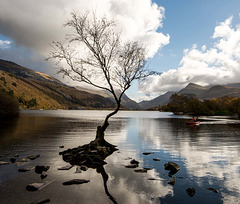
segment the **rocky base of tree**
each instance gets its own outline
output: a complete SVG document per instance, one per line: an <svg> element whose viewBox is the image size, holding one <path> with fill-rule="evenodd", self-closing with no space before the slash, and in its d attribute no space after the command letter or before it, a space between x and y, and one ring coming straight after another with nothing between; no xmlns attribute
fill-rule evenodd
<svg viewBox="0 0 240 204"><path fill-rule="evenodd" d="M87 144L83 145L76 148L70 149L64 151L59 153L62 157L64 161L68 162L72 165L86 166L89 168L96 168L105 164L106 164L105 159L107 157L113 153L114 151L118 150L115 146L105 141L103 138L100 143L97 139Z"/></svg>

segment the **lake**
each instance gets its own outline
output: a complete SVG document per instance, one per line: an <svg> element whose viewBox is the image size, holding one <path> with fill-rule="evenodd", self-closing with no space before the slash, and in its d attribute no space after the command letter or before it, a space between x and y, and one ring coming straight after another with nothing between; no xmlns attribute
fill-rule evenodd
<svg viewBox="0 0 240 204"><path fill-rule="evenodd" d="M0 161L8 161L12 158L16 158L16 162L5 165L0 165L0 192L2 204L24 204L50 199L50 203L62 203L66 204L77 203L89 204L98 203L140 204L151 203L205 203L240 203L240 124L238 120L218 117L200 117L201 124L197 126L186 126L185 121L191 119L185 116L176 116L171 113L166 113L150 111L121 111L109 120L110 124L105 134L105 139L110 143L116 145L119 150L106 158L107 164L103 166L109 180L104 183L103 176L94 169L89 169L80 173L75 173L75 166L69 170L57 170L67 164L58 153L64 150L86 144L95 139L96 127L102 123L108 111L57 110L52 111L40 110L38 111L21 111L19 118L14 120L5 120L0 122ZM139 161L139 168L148 168L147 173L137 173L133 169L124 167L133 159ZM27 184L45 182L50 181L49 185L38 191L32 192L26 190ZM164 164L171 161L178 164L181 168L175 175L169 175L169 171L164 169ZM50 166L47 177L43 179L34 170L35 165L46 165ZM87 179L91 182L78 185L65 186L61 183L72 179ZM40 154L39 158L25 162L17 162L26 156ZM195 193L192 197L185 191L189 188L195 188ZM25 172L18 172L18 168L32 167L32 170ZM174 177L176 183L172 185L167 183ZM152 154L144 155L147 151Z"/></svg>

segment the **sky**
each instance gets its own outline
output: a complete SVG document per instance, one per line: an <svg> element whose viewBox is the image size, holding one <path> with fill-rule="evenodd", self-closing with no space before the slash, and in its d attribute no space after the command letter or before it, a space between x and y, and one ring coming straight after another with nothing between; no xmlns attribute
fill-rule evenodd
<svg viewBox="0 0 240 204"><path fill-rule="evenodd" d="M43 0L39 1L35 0L0 0L0 59L13 61L21 65L37 71L41 71L61 80L61 76L57 74L57 67L51 62L46 62L45 59L50 48L49 44L53 41L62 40L66 31L63 25L66 19L70 18L70 13L74 10L82 13L88 10L93 10L100 14L104 15L117 21L119 28L122 32L122 38L126 40L135 40L140 42L148 49L148 65L150 69L161 73L161 75L151 76L139 84L138 82L134 82L131 88L127 91L127 95L136 101L149 100L170 91L178 91L183 88L189 83L196 83L204 86L218 84L238 83L240 78L240 0L153 0L104 0L100 1L96 0L91 0L87 1L81 0ZM65 79L65 83L71 84L71 81Z"/></svg>

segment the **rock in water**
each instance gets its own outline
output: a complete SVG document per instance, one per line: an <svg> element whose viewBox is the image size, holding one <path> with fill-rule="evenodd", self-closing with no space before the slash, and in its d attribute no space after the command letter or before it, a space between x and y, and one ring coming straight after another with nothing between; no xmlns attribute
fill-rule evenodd
<svg viewBox="0 0 240 204"><path fill-rule="evenodd" d="M138 164L129 164L131 165L127 165L124 167L129 168L134 168L138 167Z"/></svg>
<svg viewBox="0 0 240 204"><path fill-rule="evenodd" d="M31 170L35 167L24 167L26 168L22 168L18 169L18 172L26 172Z"/></svg>
<svg viewBox="0 0 240 204"><path fill-rule="evenodd" d="M211 188L208 188L206 189L215 193L217 193L219 192L215 189L210 187Z"/></svg>
<svg viewBox="0 0 240 204"><path fill-rule="evenodd" d="M26 186L26 190L29 191L35 191L40 190L48 185L54 181L54 180L50 181L46 181L42 183L35 183L29 184Z"/></svg>
<svg viewBox="0 0 240 204"><path fill-rule="evenodd" d="M187 192L189 196L193 197L195 193L195 189L193 187L189 187L191 188L186 189L186 193Z"/></svg>
<svg viewBox="0 0 240 204"><path fill-rule="evenodd" d="M173 185L175 184L175 177L173 177L168 183L168 184Z"/></svg>
<svg viewBox="0 0 240 204"><path fill-rule="evenodd" d="M155 154L153 152L144 152L143 155Z"/></svg>
<svg viewBox="0 0 240 204"><path fill-rule="evenodd" d="M134 172L139 173L147 173L147 169L143 168L142 169L138 169L134 170Z"/></svg>
<svg viewBox="0 0 240 204"><path fill-rule="evenodd" d="M42 178L40 179L42 179L46 178L48 174L47 173L46 171L43 171L40 177Z"/></svg>
<svg viewBox="0 0 240 204"><path fill-rule="evenodd" d="M72 180L64 182L63 185L70 185L81 184L90 182L90 180L80 179L72 179Z"/></svg>
<svg viewBox="0 0 240 204"><path fill-rule="evenodd" d="M50 201L50 199L46 199L44 200L38 201L34 201L29 204L40 204L49 203Z"/></svg>
<svg viewBox="0 0 240 204"><path fill-rule="evenodd" d="M153 161L159 161L161 160L157 158L153 158Z"/></svg>
<svg viewBox="0 0 240 204"><path fill-rule="evenodd" d="M38 174L42 174L43 171L47 171L50 167L51 166L41 166L37 165L36 167L35 165L35 172Z"/></svg>
<svg viewBox="0 0 240 204"><path fill-rule="evenodd" d="M169 162L165 164L164 163L165 169L166 170L170 170L169 174L172 175L176 174L180 169L180 166L177 164L173 162Z"/></svg>
<svg viewBox="0 0 240 204"><path fill-rule="evenodd" d="M14 158L10 158L10 162L13 163L17 160Z"/></svg>
<svg viewBox="0 0 240 204"><path fill-rule="evenodd" d="M32 155L25 157L31 160L33 160L40 157L39 153L38 155Z"/></svg>
<svg viewBox="0 0 240 204"><path fill-rule="evenodd" d="M77 165L76 170L74 173L82 173L81 167L79 165L78 167Z"/></svg>
<svg viewBox="0 0 240 204"><path fill-rule="evenodd" d="M72 165L67 165L65 166L64 166L60 168L57 169L59 170L68 170L72 168L74 166Z"/></svg>
<svg viewBox="0 0 240 204"><path fill-rule="evenodd" d="M137 164L138 166L139 162L134 159L133 159L129 162L132 164Z"/></svg>

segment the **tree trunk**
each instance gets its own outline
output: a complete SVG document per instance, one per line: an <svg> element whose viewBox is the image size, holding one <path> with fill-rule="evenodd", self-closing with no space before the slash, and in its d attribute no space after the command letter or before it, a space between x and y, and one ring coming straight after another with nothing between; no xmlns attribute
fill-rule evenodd
<svg viewBox="0 0 240 204"><path fill-rule="evenodd" d="M104 122L102 126L98 126L97 129L95 141L101 146L102 146L106 143L107 143L104 139L104 133L108 126L109 126L108 119L112 116L114 115L119 111L120 107L120 102L121 101L117 102L117 107L114 111L107 115Z"/></svg>

